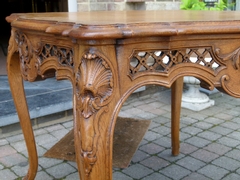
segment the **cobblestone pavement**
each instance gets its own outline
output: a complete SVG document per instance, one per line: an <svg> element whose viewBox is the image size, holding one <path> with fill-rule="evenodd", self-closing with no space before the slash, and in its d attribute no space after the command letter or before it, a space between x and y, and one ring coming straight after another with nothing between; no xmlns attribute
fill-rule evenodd
<svg viewBox="0 0 240 180"><path fill-rule="evenodd" d="M240 180L240 99L233 98L227 95L219 93L211 95L211 99L215 100L215 106L199 112L195 112L186 109L182 109L181 116L181 145L180 154L175 157L171 155L170 126L170 90L166 90L161 92L139 97L129 98L122 108L119 116L139 118L140 119L152 119L150 127L133 158L129 167L125 169L113 168L113 180L210 180ZM72 127L72 121L38 129L34 131L36 139L39 156L39 167L36 179L41 180L63 179L72 180L79 179L76 167L76 163L67 161L46 158L42 156L45 152L67 133ZM26 147L24 143L23 136L20 134L0 139L0 179L4 180L21 179L27 172L28 167Z"/></svg>

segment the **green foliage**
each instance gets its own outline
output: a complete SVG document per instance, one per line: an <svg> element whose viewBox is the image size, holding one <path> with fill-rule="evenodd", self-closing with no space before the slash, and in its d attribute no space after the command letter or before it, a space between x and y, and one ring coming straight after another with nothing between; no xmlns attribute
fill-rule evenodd
<svg viewBox="0 0 240 180"><path fill-rule="evenodd" d="M198 1L200 0L182 0L182 5L181 3L180 9L185 10L207 10L206 4L203 2Z"/></svg>
<svg viewBox="0 0 240 180"><path fill-rule="evenodd" d="M180 9L185 10L214 10L221 11L226 9L227 7L227 0L219 0L219 1L217 4L216 2L214 7L210 7L210 8L206 6L206 5L203 1L197 0L181 0L182 2L181 7L180 5Z"/></svg>
<svg viewBox="0 0 240 180"><path fill-rule="evenodd" d="M210 8L210 10L216 10L221 11L227 8L227 2L226 4L223 0L219 0L219 3L215 3L215 7Z"/></svg>

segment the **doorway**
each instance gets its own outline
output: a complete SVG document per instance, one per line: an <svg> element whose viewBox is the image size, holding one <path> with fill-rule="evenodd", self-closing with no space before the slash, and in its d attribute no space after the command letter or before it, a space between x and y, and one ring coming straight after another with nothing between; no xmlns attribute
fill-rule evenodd
<svg viewBox="0 0 240 180"><path fill-rule="evenodd" d="M43 12L67 12L68 10L68 1L72 1L70 0L1 0L1 7L2 7L0 11L0 22L1 26L0 31L0 75L6 75L6 64L7 54L8 42L10 35L11 28L9 23L6 22L5 17L13 13L22 13Z"/></svg>

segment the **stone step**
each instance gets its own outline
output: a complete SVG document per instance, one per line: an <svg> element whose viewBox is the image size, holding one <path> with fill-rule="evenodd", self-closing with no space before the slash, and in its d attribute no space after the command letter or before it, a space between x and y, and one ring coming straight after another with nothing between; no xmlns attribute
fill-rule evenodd
<svg viewBox="0 0 240 180"><path fill-rule="evenodd" d="M36 82L24 82L25 91L31 119L35 119L37 118L70 110L72 109L72 86L70 82L66 80L58 81L54 78L50 78L45 80ZM14 104L12 98L8 82L7 76L0 76L0 95L1 93L0 100L0 127L2 127L17 123L20 122L19 121Z"/></svg>

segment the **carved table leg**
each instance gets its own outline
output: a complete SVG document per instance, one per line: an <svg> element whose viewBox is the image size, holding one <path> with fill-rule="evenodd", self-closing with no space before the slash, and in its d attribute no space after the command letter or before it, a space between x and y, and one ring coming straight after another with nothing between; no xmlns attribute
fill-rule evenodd
<svg viewBox="0 0 240 180"><path fill-rule="evenodd" d="M27 180L32 180L35 178L38 166L38 160L35 142L34 136L31 123L24 91L23 80L20 69L20 62L18 53L14 53L10 52L8 54L8 61L7 59L8 67L8 77L11 91L12 95L19 118L20 122L20 123L25 140L29 157L29 168L28 173L25 177L24 179Z"/></svg>
<svg viewBox="0 0 240 180"><path fill-rule="evenodd" d="M111 62L102 54L95 52L95 48L91 49L87 52L85 52L81 58L80 64L75 67L76 69L73 86L74 94L74 137L76 157L80 178L82 180L112 180L112 140L111 133L112 135L111 125L113 121L117 99L119 99L119 93L116 93L116 78ZM107 54L114 63L115 55L114 46L109 47L105 46L101 50Z"/></svg>
<svg viewBox="0 0 240 180"><path fill-rule="evenodd" d="M76 113L74 129L74 136L75 144L76 160L78 165L79 175L81 180L112 180L112 144L109 131L108 133L108 128L111 123L112 111L108 111L108 106L99 110L96 114L91 116L87 118L85 115L81 115L81 114L77 109Z"/></svg>
<svg viewBox="0 0 240 180"><path fill-rule="evenodd" d="M175 156L179 154L179 149L180 145L179 136L180 121L181 103L183 86L183 77L180 77L174 82L171 88L171 99L171 130L172 148L172 154Z"/></svg>

